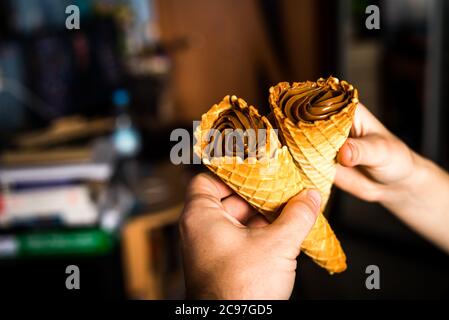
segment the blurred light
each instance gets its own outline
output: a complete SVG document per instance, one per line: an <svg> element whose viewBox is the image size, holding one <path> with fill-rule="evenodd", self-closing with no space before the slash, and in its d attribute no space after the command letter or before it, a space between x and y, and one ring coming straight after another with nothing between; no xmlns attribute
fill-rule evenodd
<svg viewBox="0 0 449 320"><path fill-rule="evenodd" d="M9 257L14 256L17 254L18 250L18 244L17 240L13 237L7 236L0 238L0 257Z"/></svg>
<svg viewBox="0 0 449 320"><path fill-rule="evenodd" d="M129 95L127 91L123 89L119 89L115 91L113 95L113 104L117 107L129 106L130 100Z"/></svg>
<svg viewBox="0 0 449 320"><path fill-rule="evenodd" d="M120 155L125 156L133 156L139 151L140 147L140 137L138 133L134 128L129 126L130 127L119 127L116 131L113 136L113 141L115 148Z"/></svg>
<svg viewBox="0 0 449 320"><path fill-rule="evenodd" d="M105 211L101 220L101 227L106 231L111 232L117 229L121 221L121 217L120 212L114 209L112 209Z"/></svg>

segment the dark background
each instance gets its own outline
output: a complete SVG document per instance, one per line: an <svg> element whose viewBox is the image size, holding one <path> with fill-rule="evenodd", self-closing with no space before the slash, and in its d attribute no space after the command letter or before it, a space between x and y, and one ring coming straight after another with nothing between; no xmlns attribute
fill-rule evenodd
<svg viewBox="0 0 449 320"><path fill-rule="evenodd" d="M304 81L333 75L351 82L359 89L360 99L388 128L418 152L449 170L448 111L449 31L449 2L441 0L356 1L295 0L208 1L204 0L130 1L95 0L72 1L81 8L81 30L65 30L65 8L71 1L4 0L0 5L0 151L7 152L20 149L13 141L22 134L44 130L58 119L79 114L89 120L104 117L118 118L120 113L111 101L115 91L124 87L131 98L126 112L140 136L140 151L114 167L117 173L105 186L124 181L135 197L137 203L111 237L114 244L109 251L96 254L0 258L0 295L108 298L182 298L184 293L175 224L148 236L153 262L157 271L149 270L160 285L156 295L149 288L144 294L132 290L126 264L127 249L123 239L128 221L151 215L179 203L185 183L200 168L193 166L164 170L159 168L169 166L170 132L175 128L191 129L191 123L226 94L235 94L268 112L268 87L280 81ZM293 299L422 299L445 298L449 296L449 261L448 256L405 226L380 205L362 202L336 189L330 201L329 219L348 256L348 270L342 274L330 276L301 254ZM0 225L0 235L6 236L53 231L69 232L80 227L38 225L14 227ZM180 188L157 195L144 206L138 195L140 183L158 175L162 176L159 187ZM65 267L69 264L78 264L82 274L82 290L75 292L64 289ZM381 274L381 290L370 290L365 287L366 267L372 264L379 266ZM381 30L367 30L365 8L371 4L380 6ZM92 137L71 142L71 146L86 144ZM130 176L127 164L131 162L137 173ZM97 230L101 223L82 227ZM109 136L118 129L111 128Z"/></svg>

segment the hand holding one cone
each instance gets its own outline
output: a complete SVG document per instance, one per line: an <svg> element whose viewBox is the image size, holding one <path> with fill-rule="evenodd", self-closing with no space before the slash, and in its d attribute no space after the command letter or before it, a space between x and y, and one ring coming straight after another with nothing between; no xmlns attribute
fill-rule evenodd
<svg viewBox="0 0 449 320"><path fill-rule="evenodd" d="M316 82L280 83L270 89L269 99L275 120L273 124L259 114L256 108L247 105L245 101L234 96L227 96L202 116L202 120L195 132L196 143L194 149L205 165L243 198L271 221L275 219L281 206L304 188L317 188L321 193L322 199L321 212L314 226L300 248L319 265L327 269L330 273L341 272L346 269L346 258L338 240L322 213L329 197L336 170L336 154L348 136L358 99L357 90L346 82L330 77ZM230 144L225 134L228 129L240 132L241 147L236 146L232 136ZM277 128L281 141L277 136L273 126Z"/></svg>

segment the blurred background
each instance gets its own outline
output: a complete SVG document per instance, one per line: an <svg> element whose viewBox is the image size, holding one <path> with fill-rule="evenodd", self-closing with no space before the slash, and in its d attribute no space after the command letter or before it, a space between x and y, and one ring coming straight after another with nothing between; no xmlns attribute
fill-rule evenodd
<svg viewBox="0 0 449 320"><path fill-rule="evenodd" d="M449 50L449 2L442 0L399 0L391 1L337 0L249 0L245 1L167 0L1 0L0 9L0 294L9 297L36 296L149 299L175 299L184 297L184 286L176 222L182 209L185 185L196 172L204 169L198 165L173 165L170 161L170 133L176 128L192 129L192 122L227 94L235 94L268 112L268 88L280 81L314 80L331 75L348 80L359 89L361 101L397 135L417 151L449 170L448 92ZM335 189L329 205L329 218L348 256L348 271L331 277L302 254L293 299L416 299L447 298L449 294L449 257L406 227L379 205L365 203ZM365 268L372 264L379 266L381 274L381 290L367 290ZM367 30L365 8L372 3L380 8L380 30ZM68 30L65 26L67 5L76 4L80 10L80 30ZM76 265L80 268L81 290L66 290L67 265Z"/></svg>

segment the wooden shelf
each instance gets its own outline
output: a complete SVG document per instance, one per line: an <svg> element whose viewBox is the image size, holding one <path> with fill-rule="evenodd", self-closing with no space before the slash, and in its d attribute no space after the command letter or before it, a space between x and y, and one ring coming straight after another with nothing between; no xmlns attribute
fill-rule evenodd
<svg viewBox="0 0 449 320"><path fill-rule="evenodd" d="M183 202L167 209L140 216L130 220L124 227L122 235L124 271L125 273L125 284L129 299L164 299L164 284L161 276L158 271L154 268L151 238L148 236L151 231L159 229L169 225L176 224L183 209Z"/></svg>

